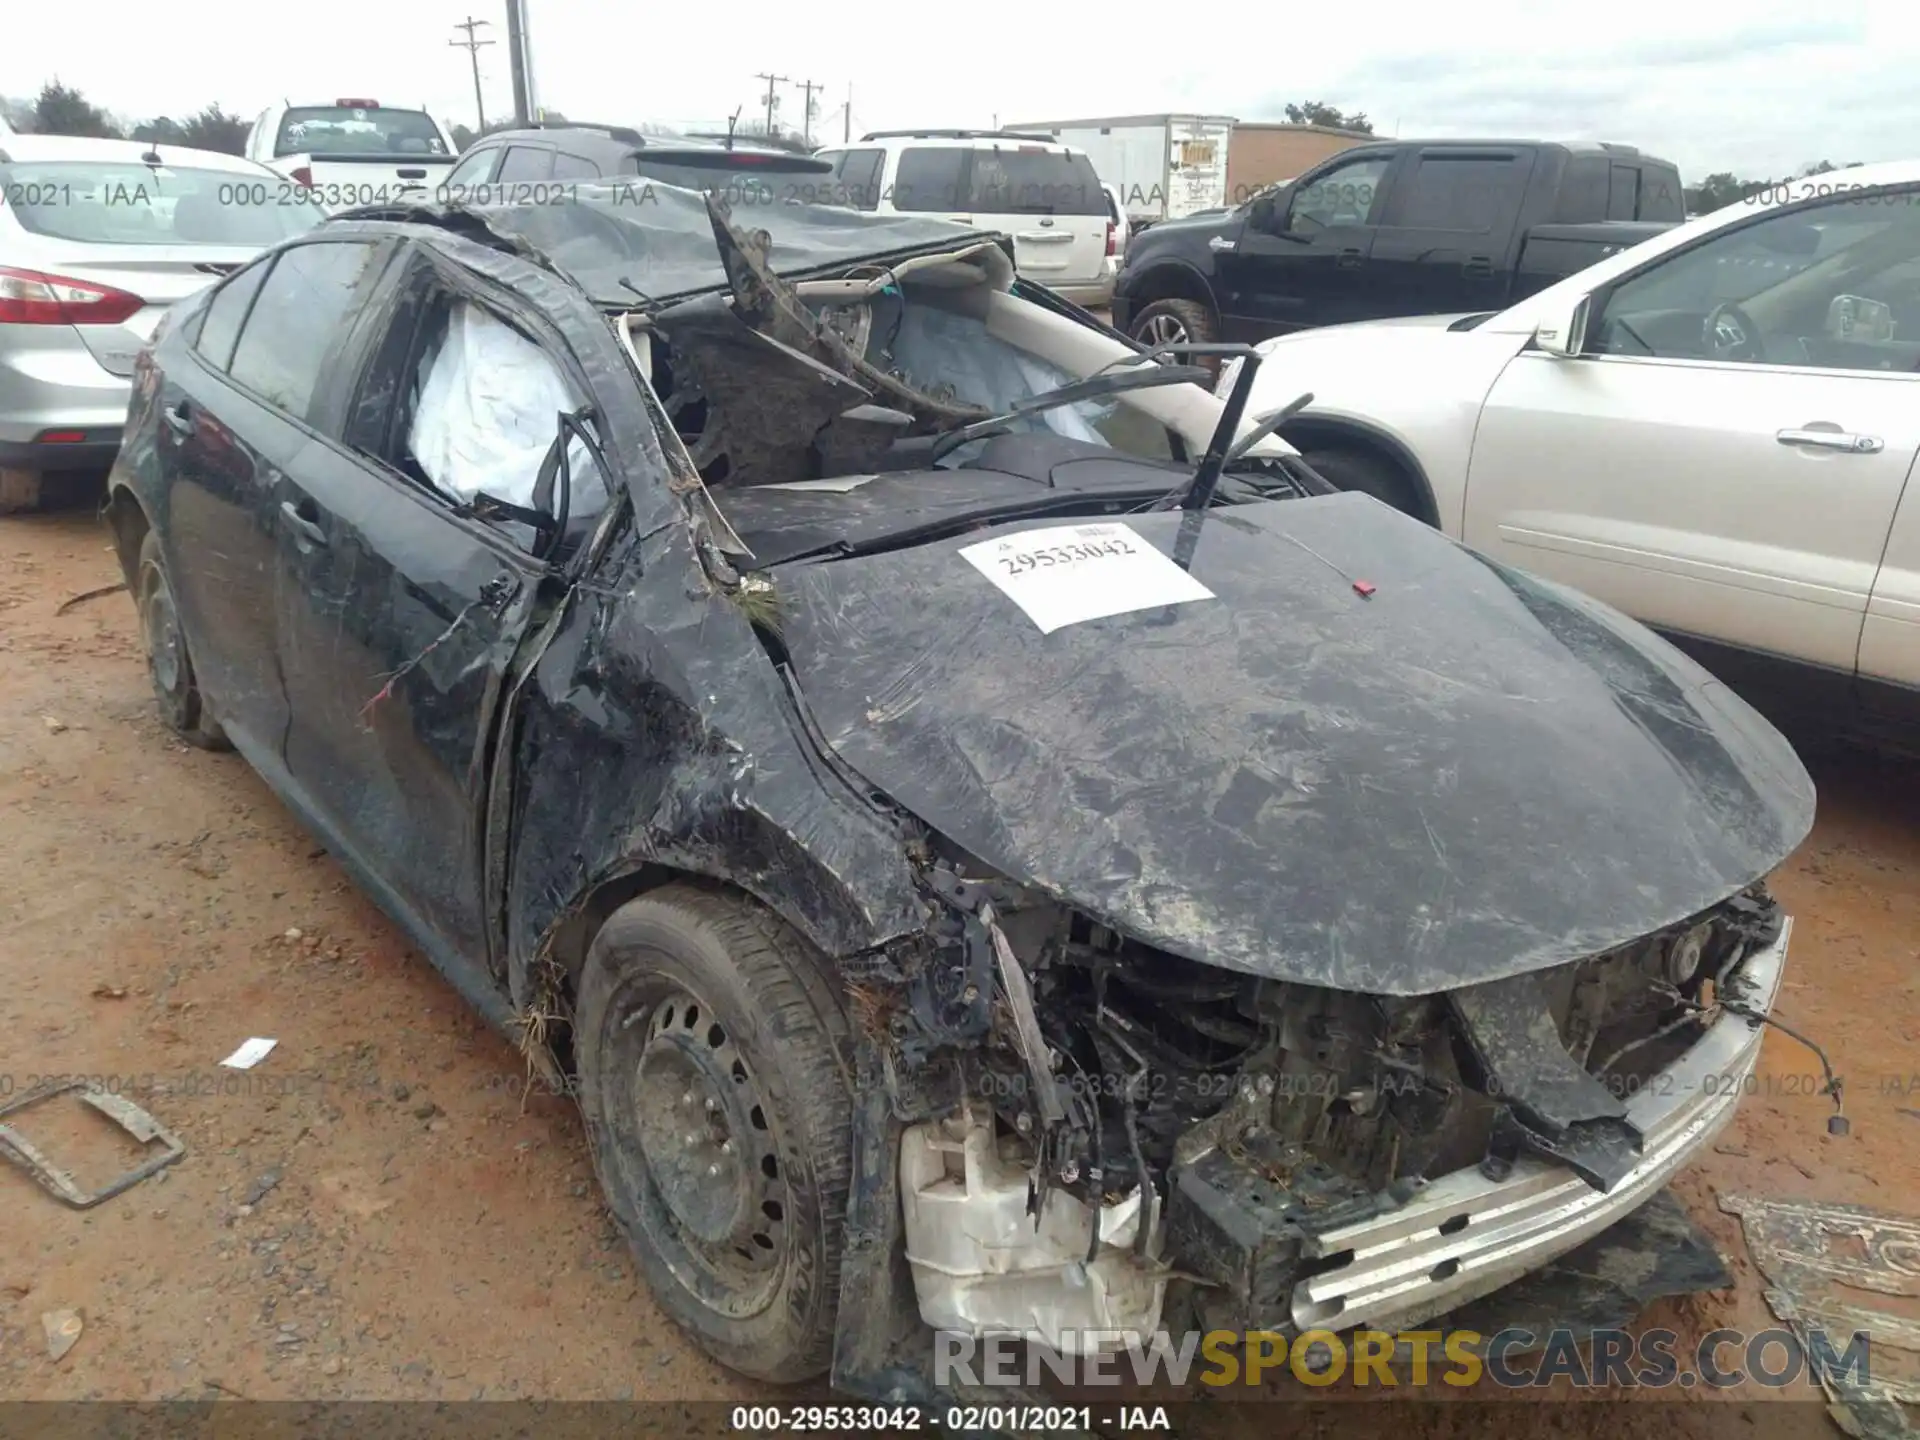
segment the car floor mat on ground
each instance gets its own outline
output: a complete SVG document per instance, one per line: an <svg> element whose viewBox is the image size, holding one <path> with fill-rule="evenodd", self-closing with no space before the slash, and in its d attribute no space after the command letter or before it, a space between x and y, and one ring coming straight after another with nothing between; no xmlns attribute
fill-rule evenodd
<svg viewBox="0 0 1920 1440"><path fill-rule="evenodd" d="M1721 1209L1740 1217L1747 1245L1767 1281L1765 1297L1771 1310L1791 1327L1827 1395L1835 1422L1858 1440L1913 1440L1920 1432L1908 1407L1920 1404L1920 1323L1908 1315L1862 1303L1876 1294L1900 1298L1909 1313L1920 1298L1920 1221L1863 1206L1794 1201L1729 1194L1720 1196ZM1832 1363L1860 1332L1867 1336L1868 1363L1858 1370ZM1824 1347L1809 1340L1812 1332L1824 1332L1831 1345Z"/></svg>

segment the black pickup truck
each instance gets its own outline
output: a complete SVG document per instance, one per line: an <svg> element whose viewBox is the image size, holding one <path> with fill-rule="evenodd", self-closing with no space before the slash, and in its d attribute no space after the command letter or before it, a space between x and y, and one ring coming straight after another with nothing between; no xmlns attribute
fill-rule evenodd
<svg viewBox="0 0 1920 1440"><path fill-rule="evenodd" d="M1113 325L1146 344L1215 339L1252 341L1307 327L1405 315L1495 311L1685 218L1681 181L1676 167L1624 145L1491 141L1389 141L1353 147L1227 211L1158 224L1133 236L1112 302Z"/></svg>

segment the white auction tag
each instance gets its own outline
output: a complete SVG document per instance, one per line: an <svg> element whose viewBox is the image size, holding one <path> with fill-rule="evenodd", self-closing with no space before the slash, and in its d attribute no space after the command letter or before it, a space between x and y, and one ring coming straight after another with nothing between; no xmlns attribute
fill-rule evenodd
<svg viewBox="0 0 1920 1440"><path fill-rule="evenodd" d="M1020 607L1044 634L1083 621L1161 606L1215 598L1212 592L1123 523L1088 523L1025 531L962 548L958 553Z"/></svg>

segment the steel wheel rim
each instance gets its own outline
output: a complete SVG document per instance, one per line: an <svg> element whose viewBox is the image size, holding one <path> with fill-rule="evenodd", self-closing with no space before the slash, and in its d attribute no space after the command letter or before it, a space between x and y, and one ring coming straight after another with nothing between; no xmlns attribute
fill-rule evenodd
<svg viewBox="0 0 1920 1440"><path fill-rule="evenodd" d="M645 1038L631 1074L630 1115L653 1204L642 1209L641 1223L675 1276L705 1304L733 1315L757 1314L777 1292L790 1249L791 1190L760 1088L725 1028L697 996L675 983L644 1016Z"/></svg>
<svg viewBox="0 0 1920 1440"><path fill-rule="evenodd" d="M174 693L179 689L183 667L177 615L165 577L150 566L147 572L147 602L144 608L144 628L149 660L155 680L165 692Z"/></svg>

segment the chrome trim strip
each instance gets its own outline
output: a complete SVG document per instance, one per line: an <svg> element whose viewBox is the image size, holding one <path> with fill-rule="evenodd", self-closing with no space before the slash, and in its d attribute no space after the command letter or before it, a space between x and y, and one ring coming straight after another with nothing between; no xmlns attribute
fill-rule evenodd
<svg viewBox="0 0 1920 1440"><path fill-rule="evenodd" d="M1392 1331L1435 1317L1489 1293L1574 1247L1648 1199L1729 1122L1759 1057L1763 1027L1741 1017L1723 1016L1695 1045L1629 1100L1626 1117L1644 1135L1643 1158L1610 1193L1599 1192L1567 1167L1523 1156L1504 1180L1490 1180L1477 1168L1459 1170L1433 1181L1396 1212L1321 1232L1307 1242L1307 1253L1318 1258L1352 1251L1348 1263L1302 1281L1294 1289L1291 1314L1298 1329L1366 1327ZM1788 917L1774 945L1748 958L1735 978L1746 1004L1769 1013L1777 993L1793 926Z"/></svg>

